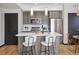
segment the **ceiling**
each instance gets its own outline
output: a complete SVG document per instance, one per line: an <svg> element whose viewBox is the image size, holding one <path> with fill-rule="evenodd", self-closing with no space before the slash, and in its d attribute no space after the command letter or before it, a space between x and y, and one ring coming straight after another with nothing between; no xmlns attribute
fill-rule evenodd
<svg viewBox="0 0 79 59"><path fill-rule="evenodd" d="M28 7L29 9L29 7L33 7L42 6L40 7L46 6L44 7L49 6L53 6L57 5L61 5L63 4L51 3L0 3L0 8L5 8L18 9L24 9Z"/></svg>
<svg viewBox="0 0 79 59"><path fill-rule="evenodd" d="M48 10L55 10L62 9L63 8L63 4L57 3L18 3L17 5L24 11L26 11L27 9L27 11L31 9L32 8L37 11L40 10L45 10L46 7Z"/></svg>
<svg viewBox="0 0 79 59"><path fill-rule="evenodd" d="M64 3L0 3L0 8L4 8L9 9L7 8L12 9L20 9L24 11L29 10L32 8L35 10L45 10L43 9L48 8L49 11L49 9L52 10L59 10L63 9L63 7Z"/></svg>
<svg viewBox="0 0 79 59"><path fill-rule="evenodd" d="M19 9L20 7L15 3L0 3L0 8L8 8L15 9Z"/></svg>

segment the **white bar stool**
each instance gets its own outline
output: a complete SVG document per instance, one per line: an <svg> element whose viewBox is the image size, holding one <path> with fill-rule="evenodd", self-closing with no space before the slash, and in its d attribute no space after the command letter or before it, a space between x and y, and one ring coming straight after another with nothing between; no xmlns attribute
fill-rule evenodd
<svg viewBox="0 0 79 59"><path fill-rule="evenodd" d="M23 51L25 46L26 47L26 51L24 51L21 53L27 52L25 53L30 53L31 51L32 56L35 52L36 55L35 44L36 40L36 36L26 36L25 38L25 42L23 42ZM28 46L29 47L32 48L27 51ZM33 54L33 50L34 48L34 52Z"/></svg>
<svg viewBox="0 0 79 59"><path fill-rule="evenodd" d="M49 47L52 47L53 49L53 54L55 54L54 45L56 37L57 36L49 36L51 35L45 37L45 41L42 41L40 45L40 55L42 52L46 52L44 53L49 55L50 54L50 50ZM45 51L42 51L42 46L46 47L45 48ZM51 50L52 52L52 49ZM47 52L48 52L48 53L47 54Z"/></svg>

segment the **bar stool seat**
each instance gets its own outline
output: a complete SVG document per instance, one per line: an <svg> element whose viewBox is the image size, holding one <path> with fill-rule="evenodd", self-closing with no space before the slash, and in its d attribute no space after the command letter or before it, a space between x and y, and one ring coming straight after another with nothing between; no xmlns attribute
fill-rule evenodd
<svg viewBox="0 0 79 59"><path fill-rule="evenodd" d="M47 44L49 43L46 42L44 41L40 43L45 46L52 46L52 43Z"/></svg>
<svg viewBox="0 0 79 59"><path fill-rule="evenodd" d="M34 36L28 36L26 37L25 38L25 42L23 42L23 45L26 46L31 46L35 45L36 39L36 37Z"/></svg>
<svg viewBox="0 0 79 59"><path fill-rule="evenodd" d="M30 42L28 46L28 44L28 43L23 42L23 45L28 47L29 46L33 46L36 44L32 43L34 44L31 43Z"/></svg>

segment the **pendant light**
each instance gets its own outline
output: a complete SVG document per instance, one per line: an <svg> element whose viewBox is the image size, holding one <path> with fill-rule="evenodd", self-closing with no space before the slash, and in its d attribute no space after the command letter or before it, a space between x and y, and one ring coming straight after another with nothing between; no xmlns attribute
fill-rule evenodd
<svg viewBox="0 0 79 59"><path fill-rule="evenodd" d="M49 9L45 8L45 16L48 16L48 10Z"/></svg>
<svg viewBox="0 0 79 59"><path fill-rule="evenodd" d="M31 8L30 13L30 14L32 17L34 13L33 12L33 8Z"/></svg>

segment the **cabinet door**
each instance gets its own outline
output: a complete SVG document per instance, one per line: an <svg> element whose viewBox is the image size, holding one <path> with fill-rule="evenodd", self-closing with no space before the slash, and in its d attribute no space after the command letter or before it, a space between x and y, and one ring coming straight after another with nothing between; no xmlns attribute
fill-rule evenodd
<svg viewBox="0 0 79 59"><path fill-rule="evenodd" d="M62 12L60 11L50 11L49 14L49 18L60 19L62 18Z"/></svg>

